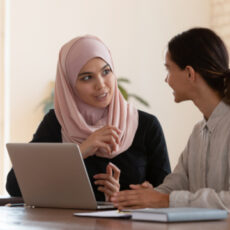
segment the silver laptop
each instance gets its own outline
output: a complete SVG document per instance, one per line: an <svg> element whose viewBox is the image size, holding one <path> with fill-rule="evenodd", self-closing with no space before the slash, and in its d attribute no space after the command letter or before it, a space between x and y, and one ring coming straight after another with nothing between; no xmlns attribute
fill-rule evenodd
<svg viewBox="0 0 230 230"><path fill-rule="evenodd" d="M7 148L14 170L25 204L30 206L41 207L69 208L84 209L100 209L113 208L112 203L104 202L97 202L84 164L80 150L76 144L70 143L7 143Z"/></svg>

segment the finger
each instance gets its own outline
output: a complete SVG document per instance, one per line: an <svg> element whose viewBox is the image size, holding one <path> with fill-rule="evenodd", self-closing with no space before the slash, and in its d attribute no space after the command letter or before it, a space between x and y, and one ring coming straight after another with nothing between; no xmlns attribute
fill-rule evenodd
<svg viewBox="0 0 230 230"><path fill-rule="evenodd" d="M97 190L104 193L108 196L111 197L114 193L114 192L106 188L106 187L101 186L97 188Z"/></svg>
<svg viewBox="0 0 230 230"><path fill-rule="evenodd" d="M110 162L109 165L111 168L113 172L113 176L115 179L116 180L120 181L119 180L120 176L120 169L114 164Z"/></svg>
<svg viewBox="0 0 230 230"><path fill-rule="evenodd" d="M112 168L110 164L109 163L106 167L106 173L111 176L113 176L113 173Z"/></svg>
<svg viewBox="0 0 230 230"><path fill-rule="evenodd" d="M98 133L104 134L102 133L106 134L104 133L110 133L114 132L118 135L122 134L121 133L121 129L120 131L117 127L113 126L104 126L104 127L95 131L95 133L99 134Z"/></svg>
<svg viewBox="0 0 230 230"><path fill-rule="evenodd" d="M108 186L110 189L110 186L112 190L114 186L117 189L114 190L119 191L120 187L119 181L116 180L111 176L107 174L97 174L93 176L94 178L95 179L96 179L94 183L97 185L101 184L102 185ZM113 186L111 186L112 184Z"/></svg>
<svg viewBox="0 0 230 230"><path fill-rule="evenodd" d="M135 191L137 190L124 190L120 192L114 194L112 198L112 201L116 203L118 202L122 202L126 200L131 199L134 197L135 199L138 195L139 194Z"/></svg>
<svg viewBox="0 0 230 230"><path fill-rule="evenodd" d="M118 133L116 131L112 130L111 134L115 140L115 141L118 145L120 142L120 137Z"/></svg>
<svg viewBox="0 0 230 230"><path fill-rule="evenodd" d="M117 145L113 137L108 135L109 136L97 136L93 138L91 138L88 145L91 145L91 148L102 148L106 149L107 153L111 153L112 151L116 149L116 145Z"/></svg>
<svg viewBox="0 0 230 230"><path fill-rule="evenodd" d="M105 201L107 202L110 201L110 196L104 193L105 197Z"/></svg>
<svg viewBox="0 0 230 230"><path fill-rule="evenodd" d="M129 187L134 190L141 189L142 189L142 186L139 184L130 184Z"/></svg>
<svg viewBox="0 0 230 230"><path fill-rule="evenodd" d="M108 128L100 132L102 136L113 136L113 139L114 137L116 143L119 144L120 140L120 133L116 132L118 131L112 128Z"/></svg>
<svg viewBox="0 0 230 230"><path fill-rule="evenodd" d="M132 190L124 190L122 191L121 191L115 194L117 198L118 197L121 196L125 196L134 195L138 193L138 191Z"/></svg>
<svg viewBox="0 0 230 230"><path fill-rule="evenodd" d="M100 137L100 142L104 142L103 143L108 145L110 148L111 152L114 151L116 151L117 145L117 144L114 138L112 137L114 136L111 136L107 135L109 136L104 136Z"/></svg>
<svg viewBox="0 0 230 230"><path fill-rule="evenodd" d="M114 130L117 134L121 134L122 132L120 129L115 126L109 125L104 127L108 128L106 129L110 129Z"/></svg>
<svg viewBox="0 0 230 230"><path fill-rule="evenodd" d="M112 152L112 150L109 144L103 142L97 141L96 146L97 144L98 149L101 148L105 149L106 153L107 154L111 154Z"/></svg>
<svg viewBox="0 0 230 230"><path fill-rule="evenodd" d="M130 208L136 206L140 206L142 205L140 201L139 202L138 197L132 196L134 197L130 197L125 200L118 202L114 202L112 199L111 197L111 199L115 206L117 207Z"/></svg>
<svg viewBox="0 0 230 230"><path fill-rule="evenodd" d="M148 188L153 188L152 184L151 184L147 181L143 182L141 185L143 186L141 187Z"/></svg>
<svg viewBox="0 0 230 230"><path fill-rule="evenodd" d="M136 188L136 190L139 189L153 188L153 186L147 181L143 182L142 184L138 184L134 185L134 184L129 185L130 188L135 190Z"/></svg>
<svg viewBox="0 0 230 230"><path fill-rule="evenodd" d="M95 179L108 180L112 179L113 177L105 173L101 173L94 175L94 177Z"/></svg>
<svg viewBox="0 0 230 230"><path fill-rule="evenodd" d="M110 145L112 151L116 151L117 147L117 145L120 143L117 141L117 137L112 135L109 132L108 134L95 137L95 139L96 139L100 142L102 142Z"/></svg>
<svg viewBox="0 0 230 230"><path fill-rule="evenodd" d="M114 192L118 192L120 188L120 186L115 180L114 183L109 182L111 181L105 180L97 180L93 182L95 183L93 184L100 185L101 185Z"/></svg>
<svg viewBox="0 0 230 230"><path fill-rule="evenodd" d="M118 192L120 188L120 186L116 181L113 183L109 182L111 181L105 180L97 180L93 183L95 183L95 185L102 185L115 192Z"/></svg>

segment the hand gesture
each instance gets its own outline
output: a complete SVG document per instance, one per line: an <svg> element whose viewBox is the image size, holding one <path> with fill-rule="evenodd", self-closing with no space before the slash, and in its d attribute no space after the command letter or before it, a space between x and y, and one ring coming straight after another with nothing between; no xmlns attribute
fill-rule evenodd
<svg viewBox="0 0 230 230"><path fill-rule="evenodd" d="M119 129L114 126L104 126L103 128L99 129L94 132L83 142L79 145L82 154L84 159L95 154L99 149L103 149L103 153L110 155L114 150L115 152L119 143L119 136L121 132Z"/></svg>
<svg viewBox="0 0 230 230"><path fill-rule="evenodd" d="M99 185L97 189L105 194L106 201L110 201L111 196L116 192L119 192L120 188L119 180L120 176L120 172L119 168L110 162L107 166L106 168L106 172L104 175L103 173L94 175L95 180L96 179L94 183L97 185Z"/></svg>
<svg viewBox="0 0 230 230"><path fill-rule="evenodd" d="M169 194L164 194L157 191L152 188L143 188L145 189L125 190L114 194L111 200L118 209L128 209L147 208L158 208L169 207Z"/></svg>
<svg viewBox="0 0 230 230"><path fill-rule="evenodd" d="M136 185L133 184L129 185L130 188L134 190L141 189L153 188L152 184L151 184L147 181L145 181L141 184L134 184Z"/></svg>

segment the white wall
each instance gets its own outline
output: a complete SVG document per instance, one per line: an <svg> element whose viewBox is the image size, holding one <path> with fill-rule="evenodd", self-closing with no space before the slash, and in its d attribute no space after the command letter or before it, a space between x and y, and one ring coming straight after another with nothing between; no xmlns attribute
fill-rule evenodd
<svg viewBox="0 0 230 230"><path fill-rule="evenodd" d="M196 0L190 1L176 0L65 0L11 0L11 23L10 27L11 37L10 45L11 67L11 101L10 105L11 119L11 141L24 142L29 142L43 116L41 108L37 108L40 101L47 96L49 80L54 80L58 53L60 46L67 41L76 36L86 34L93 34L98 36L111 48L115 64L117 75L129 78L133 83L127 87L131 92L135 92L150 102L151 108L147 109L137 104L138 107L156 115L159 119L164 129L172 167L174 167L179 155L183 149L194 124L201 118L200 114L190 102L175 105L171 89L164 83L165 73L163 62L163 54L168 40L177 33L194 26L209 26L209 0Z"/></svg>
<svg viewBox="0 0 230 230"><path fill-rule="evenodd" d="M222 1L216 0L211 0L211 7L210 14L211 18L210 25L211 23L211 28L215 30L218 34L224 40L229 52L230 52L230 1L228 0L220 0Z"/></svg>
<svg viewBox="0 0 230 230"><path fill-rule="evenodd" d="M3 152L4 146L3 140L4 140L4 123L3 116L4 118L3 112L4 96L4 89L3 84L4 86L3 73L4 73L3 68L3 59L4 55L2 51L3 49L3 42L4 38L3 34L4 28L4 4L2 0L0 0L0 52L1 50L0 55L0 178L2 178L4 177L3 170L4 160L4 156ZM0 195L3 191L3 190L1 186L0 187Z"/></svg>

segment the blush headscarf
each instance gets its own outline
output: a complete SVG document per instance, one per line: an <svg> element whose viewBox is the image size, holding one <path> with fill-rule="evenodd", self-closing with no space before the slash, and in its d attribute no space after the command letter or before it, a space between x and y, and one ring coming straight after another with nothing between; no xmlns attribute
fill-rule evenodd
<svg viewBox="0 0 230 230"><path fill-rule="evenodd" d="M110 103L107 108L97 108L85 103L78 97L75 86L78 75L83 66L90 60L97 57L103 59L110 67L114 74L114 68L112 58L109 50L101 40L94 36L87 35L87 36L78 37L65 44L60 50L56 77L54 99L55 114L61 126L62 138L62 142L70 142L80 144L85 140L95 131L107 125L111 125L116 127L121 130L119 146L118 144L116 151L115 151L110 155L104 153L102 148L97 151L96 155L101 157L112 158L128 149L132 143L138 126L138 113L136 108L126 102L119 90L117 86L117 81L115 81L115 85L114 94Z"/></svg>

